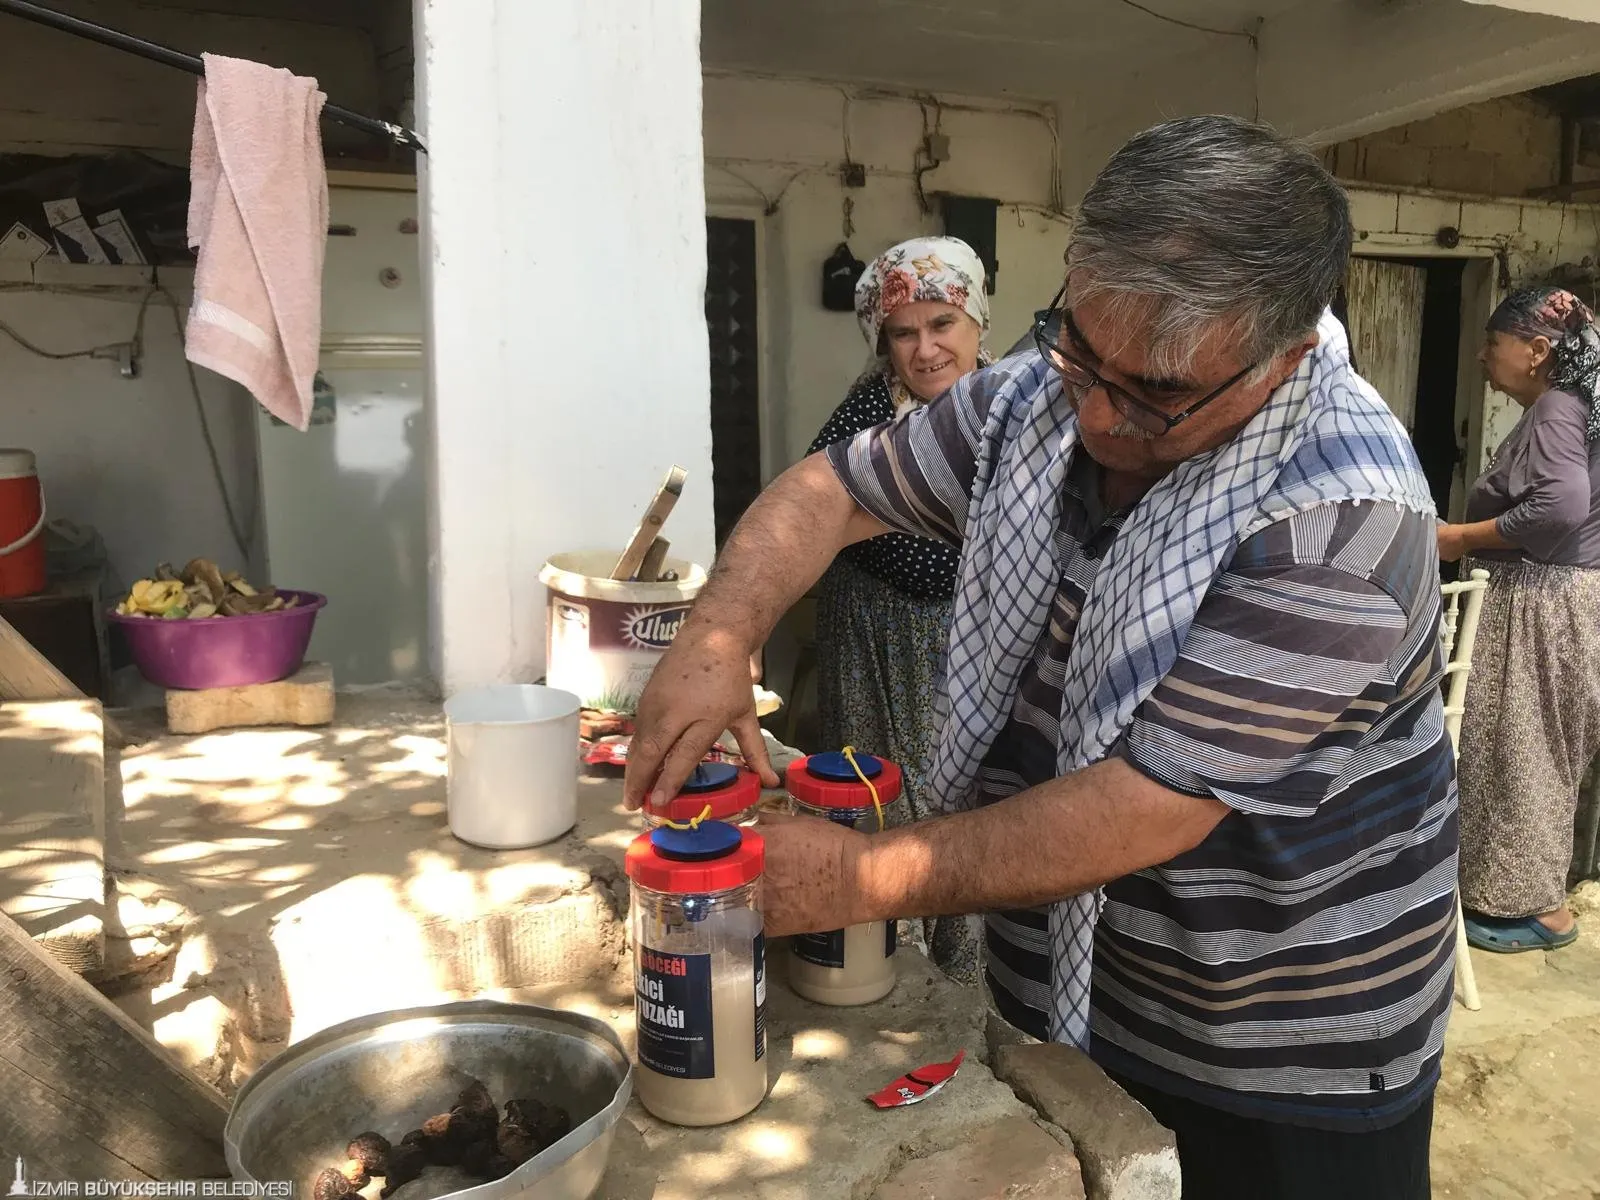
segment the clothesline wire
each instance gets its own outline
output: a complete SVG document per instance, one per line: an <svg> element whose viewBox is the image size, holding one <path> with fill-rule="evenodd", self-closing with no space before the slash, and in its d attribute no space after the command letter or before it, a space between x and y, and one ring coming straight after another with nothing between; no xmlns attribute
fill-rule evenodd
<svg viewBox="0 0 1600 1200"><path fill-rule="evenodd" d="M192 74L204 76L204 65L202 59L126 33L64 14L27 0L0 0L0 11ZM401 125L362 115L336 105L326 104L321 112L325 118L424 154L426 149L417 134Z"/></svg>

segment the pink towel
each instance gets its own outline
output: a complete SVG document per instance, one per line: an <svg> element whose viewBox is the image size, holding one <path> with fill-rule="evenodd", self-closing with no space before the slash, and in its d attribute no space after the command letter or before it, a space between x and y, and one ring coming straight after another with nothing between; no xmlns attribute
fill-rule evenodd
<svg viewBox="0 0 1600 1200"><path fill-rule="evenodd" d="M320 347L322 274L327 237L328 193L319 122L325 99L314 80L252 62L206 54L204 79L200 82L192 149L188 242L199 251L193 301L188 320L186 354L191 361L241 383L272 414L303 432L308 425Z"/></svg>

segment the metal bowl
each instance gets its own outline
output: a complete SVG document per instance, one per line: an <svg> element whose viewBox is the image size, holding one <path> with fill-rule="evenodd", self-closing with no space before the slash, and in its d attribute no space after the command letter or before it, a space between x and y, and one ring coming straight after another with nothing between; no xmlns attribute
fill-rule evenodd
<svg viewBox="0 0 1600 1200"><path fill-rule="evenodd" d="M393 1200L428 1200L457 1195L489 1200L588 1200L604 1175L615 1126L631 1095L632 1066L614 1032L602 1021L569 1012L490 1001L471 1001L375 1014L337 1025L292 1046L259 1069L237 1094L225 1130L225 1157L235 1180L255 1182L293 1181L296 1195L309 1198L312 1182L322 1169L342 1163L347 1142L358 1133L374 1129L395 1142L430 1116L448 1110L469 1077L482 1081L500 1106L512 1098L533 1097L568 1109L573 1131L502 1179L484 1184L450 1168L433 1167L394 1193ZM382 1182L375 1179L362 1195L376 1197Z"/></svg>

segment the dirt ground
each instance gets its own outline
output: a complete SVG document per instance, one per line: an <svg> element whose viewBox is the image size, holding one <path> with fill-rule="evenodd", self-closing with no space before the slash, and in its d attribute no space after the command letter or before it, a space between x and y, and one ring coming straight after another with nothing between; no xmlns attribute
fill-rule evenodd
<svg viewBox="0 0 1600 1200"><path fill-rule="evenodd" d="M1484 1006L1477 1014L1456 1008L1448 1038L1443 1078L1437 1099L1433 1151L1433 1197L1454 1200L1600 1200L1600 883L1582 887L1574 902L1583 930L1579 943L1558 952L1502 956L1473 951L1473 960Z"/></svg>

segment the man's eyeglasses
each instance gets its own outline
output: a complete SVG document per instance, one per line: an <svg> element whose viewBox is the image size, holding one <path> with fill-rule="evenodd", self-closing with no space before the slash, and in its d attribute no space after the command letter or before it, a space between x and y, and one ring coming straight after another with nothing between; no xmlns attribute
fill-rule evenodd
<svg viewBox="0 0 1600 1200"><path fill-rule="evenodd" d="M1072 404L1077 408L1089 392L1098 387L1104 390L1109 401L1118 413L1140 429L1155 436L1164 435L1230 389L1260 364L1253 364L1239 371L1203 397L1176 413L1169 413L1137 397L1100 375L1091 367L1066 353L1050 330L1052 326L1059 330L1066 324L1063 306L1066 290L1064 284L1045 313L1035 321L1033 336L1040 353L1062 378Z"/></svg>

